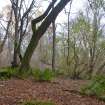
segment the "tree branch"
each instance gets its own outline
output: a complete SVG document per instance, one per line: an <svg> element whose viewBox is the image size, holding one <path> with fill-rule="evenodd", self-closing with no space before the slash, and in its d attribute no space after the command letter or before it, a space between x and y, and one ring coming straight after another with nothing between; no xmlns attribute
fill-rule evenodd
<svg viewBox="0 0 105 105"><path fill-rule="evenodd" d="M53 6L56 2L58 0L53 0L49 5L45 12L40 16L35 19L32 20L32 24L35 25L37 25L35 24L41 21L46 17Z"/></svg>

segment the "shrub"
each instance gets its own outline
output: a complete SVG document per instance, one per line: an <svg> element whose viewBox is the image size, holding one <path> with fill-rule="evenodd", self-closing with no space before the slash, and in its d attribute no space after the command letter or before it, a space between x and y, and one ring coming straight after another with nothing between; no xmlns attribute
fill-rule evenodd
<svg viewBox="0 0 105 105"><path fill-rule="evenodd" d="M51 70L47 69L46 69L41 73L41 77L40 77L42 81L51 81L54 75L54 74Z"/></svg>
<svg viewBox="0 0 105 105"><path fill-rule="evenodd" d="M29 102L25 102L21 105L56 105L51 102L47 102L35 101L27 101Z"/></svg>
<svg viewBox="0 0 105 105"><path fill-rule="evenodd" d="M9 78L14 77L18 75L18 69L16 68L6 67L8 68L2 68L0 71L0 79L2 80L11 79Z"/></svg>
<svg viewBox="0 0 105 105"><path fill-rule="evenodd" d="M37 70L33 70L33 76L35 80L42 81L51 81L54 76L54 74L51 70L47 69L46 69L43 71L42 71L38 69Z"/></svg>
<svg viewBox="0 0 105 105"><path fill-rule="evenodd" d="M40 80L41 74L41 73L40 69L35 69L37 70L33 70L32 73L35 80Z"/></svg>
<svg viewBox="0 0 105 105"><path fill-rule="evenodd" d="M18 78L23 79L30 78L28 77L32 76L32 69L31 68L27 70L21 70L20 72L18 68L17 76Z"/></svg>
<svg viewBox="0 0 105 105"><path fill-rule="evenodd" d="M105 76L103 75L97 75L99 76L95 76L87 86L81 89L81 93L89 95L93 95L98 97L99 98L105 98Z"/></svg>
<svg viewBox="0 0 105 105"><path fill-rule="evenodd" d="M3 80L9 79L11 76L7 71L0 71L0 79Z"/></svg>
<svg viewBox="0 0 105 105"><path fill-rule="evenodd" d="M0 80L6 80L11 78L11 75L9 71L10 68L9 67L7 68L1 68L0 71Z"/></svg>
<svg viewBox="0 0 105 105"><path fill-rule="evenodd" d="M14 77L18 75L18 68L8 68L7 71L10 75L12 77Z"/></svg>

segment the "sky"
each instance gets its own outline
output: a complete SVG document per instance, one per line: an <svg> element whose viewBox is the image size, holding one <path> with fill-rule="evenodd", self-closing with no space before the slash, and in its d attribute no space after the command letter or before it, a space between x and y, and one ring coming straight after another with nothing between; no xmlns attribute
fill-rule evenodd
<svg viewBox="0 0 105 105"><path fill-rule="evenodd" d="M83 10L86 6L85 7L86 3L87 0L73 0L71 10L71 18L74 18L76 15L78 11ZM56 19L57 23L61 23L65 21L67 21L67 17L64 13L64 11L62 11L58 16L57 21ZM46 9L46 5L48 5L45 1L43 4L45 9ZM66 10L68 8L69 4L66 6Z"/></svg>
<svg viewBox="0 0 105 105"><path fill-rule="evenodd" d="M85 8L86 0L73 0L71 11L71 18L74 18L77 12L84 9ZM59 15L56 21L58 22L56 23L61 23L67 20L67 16L63 13L65 12L63 10ZM0 11L2 11L2 8L9 4L10 2L10 0L1 0L0 3ZM43 2L43 6L45 10L48 4L47 3L47 2ZM67 7L66 6L66 8L67 8Z"/></svg>
<svg viewBox="0 0 105 105"><path fill-rule="evenodd" d="M3 7L4 7L10 3L9 0L0 0L0 11L1 11Z"/></svg>
<svg viewBox="0 0 105 105"><path fill-rule="evenodd" d="M71 15L70 13L71 17L70 15L71 18L75 18L76 14L77 16L78 11L83 10L85 8L86 0L73 0L71 8ZM65 13L63 11L61 12L59 17L61 17L60 21L62 21L67 20L67 18L66 20L67 16L63 14ZM69 4L66 6L66 10L68 8ZM58 19L57 19L58 21L60 20ZM63 17L63 18L62 19L62 17Z"/></svg>

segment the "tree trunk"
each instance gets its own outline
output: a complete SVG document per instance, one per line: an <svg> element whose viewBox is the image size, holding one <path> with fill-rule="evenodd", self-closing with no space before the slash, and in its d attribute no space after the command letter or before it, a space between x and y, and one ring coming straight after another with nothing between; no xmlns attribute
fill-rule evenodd
<svg viewBox="0 0 105 105"><path fill-rule="evenodd" d="M18 66L17 57L17 53L18 55L17 51L18 39L18 25L19 21L18 14L18 6L19 0L17 0L16 3L16 7L14 11L15 17L15 30L14 43L14 47L13 60L11 64L12 64L12 67L17 67Z"/></svg>
<svg viewBox="0 0 105 105"><path fill-rule="evenodd" d="M55 71L55 59L56 47L56 34L55 29L56 31L55 26L55 21L52 23L53 27L53 46L52 51L53 49L52 56L52 70Z"/></svg>
<svg viewBox="0 0 105 105"><path fill-rule="evenodd" d="M67 12L68 18L68 23L67 21L68 27L68 34L67 45L68 43L67 50L67 67L69 72L70 61L70 57L69 59L70 55L70 14L72 1L71 0L69 7L69 11Z"/></svg>
<svg viewBox="0 0 105 105"><path fill-rule="evenodd" d="M69 60L70 48L70 11L68 14L68 37L67 42L68 46L67 53L67 66L69 66Z"/></svg>
<svg viewBox="0 0 105 105"><path fill-rule="evenodd" d="M22 64L21 65L20 70L29 69L29 65L32 55L34 51L37 46L38 43L40 39L46 31L50 24L55 20L57 16L62 10L70 0L62 0L56 5L57 6L53 8L55 9L51 9L53 10L48 14L47 14L45 19L36 31L35 30L33 26L33 25L32 26L33 34L30 42L27 48L24 56L22 60ZM33 22L35 21L32 21L32 24L37 24Z"/></svg>
<svg viewBox="0 0 105 105"><path fill-rule="evenodd" d="M15 33L14 46L14 52L12 64L12 67L17 67L18 65L17 59L18 55L17 49L18 43L18 22L16 20L15 27Z"/></svg>

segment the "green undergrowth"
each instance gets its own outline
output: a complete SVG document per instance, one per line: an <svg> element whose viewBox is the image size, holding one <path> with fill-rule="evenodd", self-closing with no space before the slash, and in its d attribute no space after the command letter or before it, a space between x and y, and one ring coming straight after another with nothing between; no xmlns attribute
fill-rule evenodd
<svg viewBox="0 0 105 105"><path fill-rule="evenodd" d="M51 102L47 102L37 101L26 101L28 102L24 102L20 105L55 105L55 104Z"/></svg>
<svg viewBox="0 0 105 105"><path fill-rule="evenodd" d="M0 71L0 80L6 80L16 76L17 74L17 69L19 68L14 68L9 67L5 68L1 68Z"/></svg>
<svg viewBox="0 0 105 105"><path fill-rule="evenodd" d="M96 96L96 97L105 101L105 75L98 75L94 77L93 78L90 83L85 86L86 87L81 88L81 93L89 96Z"/></svg>
<svg viewBox="0 0 105 105"><path fill-rule="evenodd" d="M19 72L19 68L5 67L7 68L1 68L0 71L0 80L5 80L13 78L17 78L24 79L29 77L30 75L31 77L31 70L26 70L28 71L24 70L21 70L23 71Z"/></svg>
<svg viewBox="0 0 105 105"><path fill-rule="evenodd" d="M51 81L54 77L55 76L53 71L47 68L44 70L36 69L32 71L33 78L38 81Z"/></svg>
<svg viewBox="0 0 105 105"><path fill-rule="evenodd" d="M31 77L35 80L38 81L50 81L55 77L55 73L51 70L47 68L43 70L37 69L23 70L19 71L19 68L15 68L7 67L8 68L4 68L0 69L0 80L6 80L11 78L14 77L22 79L25 79Z"/></svg>

